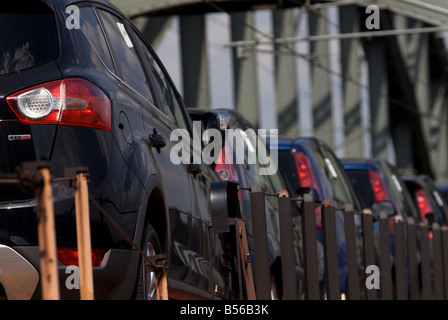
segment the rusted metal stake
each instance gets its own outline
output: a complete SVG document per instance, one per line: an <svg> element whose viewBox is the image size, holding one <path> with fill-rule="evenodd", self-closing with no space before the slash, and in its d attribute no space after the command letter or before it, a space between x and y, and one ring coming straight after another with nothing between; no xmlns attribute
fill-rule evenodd
<svg viewBox="0 0 448 320"><path fill-rule="evenodd" d="M373 220L372 213L370 209L364 209L362 212L362 222L363 238L364 260L364 269L371 265L376 265L375 256L374 237L373 228ZM366 289L366 300L377 300L378 298L377 291L374 289Z"/></svg>
<svg viewBox="0 0 448 320"><path fill-rule="evenodd" d="M350 300L360 300L360 283L359 279L358 258L356 232L355 218L352 204L345 204L344 209L344 221L345 223L344 228L346 239L346 246L347 268L347 283L348 287L347 294L347 298Z"/></svg>
<svg viewBox="0 0 448 320"><path fill-rule="evenodd" d="M167 269L164 267L160 268L156 271L156 288L157 286L156 292L157 300L168 300L168 292L167 273Z"/></svg>
<svg viewBox="0 0 448 320"><path fill-rule="evenodd" d="M92 263L91 246L90 221L89 213L87 176L87 172L78 172L76 175L77 179L75 193L76 221L78 253L78 258L80 277L80 290L81 300L93 300L94 296Z"/></svg>
<svg viewBox="0 0 448 320"><path fill-rule="evenodd" d="M400 216L396 216L394 224L395 258L395 270L396 292L396 300L408 300L408 290L407 286L408 282L407 274L406 255L405 230L403 218Z"/></svg>
<svg viewBox="0 0 448 320"><path fill-rule="evenodd" d="M237 223L236 224L238 228L239 236L239 241L241 261L242 266L241 267L245 283L247 299L250 300L256 300L256 295L253 276L252 265L250 257L249 248L247 238L247 233L245 221L237 219Z"/></svg>
<svg viewBox="0 0 448 320"><path fill-rule="evenodd" d="M254 270L256 294L258 300L270 300L270 275L269 264L267 231L265 201L265 197L260 185L257 183L252 183L251 188L250 196L251 206L252 226L254 253L254 264L255 270Z"/></svg>
<svg viewBox="0 0 448 320"><path fill-rule="evenodd" d="M302 208L302 229L303 233L304 267L304 273L305 279L304 283L305 293L305 299L310 300L320 300L318 265L317 242L316 220L315 215L315 203L311 194L304 194Z"/></svg>
<svg viewBox="0 0 448 320"><path fill-rule="evenodd" d="M40 261L41 283L43 300L60 300L59 287L59 282L57 264L56 236L55 227L54 211L52 199L52 195L51 176L49 168L42 168L38 170L38 174L42 177L43 183L42 187L36 190L38 229L38 236L40 256Z"/></svg>
<svg viewBox="0 0 448 320"><path fill-rule="evenodd" d="M281 259L283 291L283 300L297 300L297 284L295 266L294 242L291 199L286 195L278 197L279 214L280 234Z"/></svg>
<svg viewBox="0 0 448 320"><path fill-rule="evenodd" d="M389 218L386 212L381 211L379 216L380 255L380 263L381 285L380 291L382 300L393 300L393 287L392 272L390 238L389 222Z"/></svg>
<svg viewBox="0 0 448 320"><path fill-rule="evenodd" d="M340 300L341 297L340 292L340 288L338 264L338 253L337 242L335 209L331 201L325 200L322 209L322 222L323 234L324 256L325 272L324 276L325 280L327 297L328 300Z"/></svg>

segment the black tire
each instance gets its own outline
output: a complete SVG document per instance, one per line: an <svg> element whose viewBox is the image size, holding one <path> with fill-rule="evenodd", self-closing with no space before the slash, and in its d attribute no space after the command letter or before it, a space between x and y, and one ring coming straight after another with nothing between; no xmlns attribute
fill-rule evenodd
<svg viewBox="0 0 448 320"><path fill-rule="evenodd" d="M157 300L156 284L155 274L151 267L146 265L146 260L141 256L140 262L137 281L135 299L138 300ZM145 227L143 235L143 239L141 247L142 250L147 256L161 254L162 252L160 244L159 239L153 227L149 223Z"/></svg>

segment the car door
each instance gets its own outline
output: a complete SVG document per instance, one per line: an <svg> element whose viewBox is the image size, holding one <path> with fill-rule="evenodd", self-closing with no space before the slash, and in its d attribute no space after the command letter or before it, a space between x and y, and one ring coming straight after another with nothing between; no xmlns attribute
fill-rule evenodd
<svg viewBox="0 0 448 320"><path fill-rule="evenodd" d="M217 250L215 244L219 242L217 236L210 233L209 226L211 219L209 199L210 182L214 178L210 168L201 162L193 165L193 152L191 147L192 133L191 121L182 100L162 65L154 53L135 30L131 29L133 39L137 42L153 82L153 89L158 98L158 105L163 114L158 115L160 123L155 127L150 126L152 115L147 110L143 110L143 117L146 129L148 134L155 133L164 137L167 145L161 151L165 160L163 164L164 183L170 208L170 221L171 225L173 254L171 256L171 269L170 274L177 279L190 283L207 291L211 288L216 292L225 292L225 282L220 271L213 267L215 259L214 254ZM183 157L178 157L180 151Z"/></svg>
<svg viewBox="0 0 448 320"><path fill-rule="evenodd" d="M165 200L170 211L178 211L180 217L177 221L183 226L172 225L180 230L187 230L189 221L186 217L191 210L190 194L187 174L184 166L175 166L170 160L170 152L172 144L169 138L172 131L177 128L176 124L167 117L157 106L158 96L153 94L146 69L139 58L135 44L125 26L126 22L119 17L105 10L98 9L98 14L107 33L118 69L123 66L119 71L123 81L122 94L129 98L129 103L132 99L139 100L141 111L140 119L143 123L142 130L136 138L144 142L142 153L146 155L146 159L140 159L148 164L153 161L156 168L155 172L159 175L163 182ZM178 238L183 245L189 242L185 232L177 232ZM186 267L181 263L173 263L173 270L182 270ZM133 61L133 67L129 67L129 61ZM166 146L161 146L164 141ZM120 63L122 59L125 63Z"/></svg>

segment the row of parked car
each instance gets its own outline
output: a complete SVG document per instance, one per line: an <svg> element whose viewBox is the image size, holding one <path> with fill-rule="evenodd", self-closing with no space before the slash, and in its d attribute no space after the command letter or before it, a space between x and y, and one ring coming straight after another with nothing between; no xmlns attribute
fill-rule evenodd
<svg viewBox="0 0 448 320"><path fill-rule="evenodd" d="M424 175L409 176L400 174L395 166L383 159L338 159L325 142L315 138L298 137L280 139L278 145L280 166L292 187L292 193L299 196L304 189L307 193L311 188L316 203L321 203L325 200L331 200L336 209L337 221L336 226L337 230L340 283L341 293L346 292L347 271L346 267L344 233L342 210L347 202L351 204L356 212L360 213L365 209L370 209L373 215L376 241L379 241L379 227L378 220L380 211L386 212L390 219L391 259L394 260L394 237L393 222L396 216L400 216L405 220L411 217L417 224L424 223L431 229L434 222L444 225L448 224L448 211L447 199L443 195L443 184L436 184L431 177ZM322 243L320 207L316 207L316 225L318 229L318 241ZM357 216L356 221L360 237L362 232L361 220Z"/></svg>
<svg viewBox="0 0 448 320"><path fill-rule="evenodd" d="M391 249L392 261L394 257L394 237L393 222L398 215L404 219L413 218L416 223L424 222L431 228L433 222L446 225L448 221L448 205L441 191L428 175L402 176L394 165L383 159L339 159L326 142L314 137L276 137L275 143L269 144L272 140L268 135L266 142L269 149L277 152L279 169L275 175L264 177L257 175L246 157L245 163L239 165L222 163L215 167L223 180L237 180L243 186L248 186L253 182L259 182L266 193L276 192L282 188L287 189L291 197L295 198L311 192L317 205L315 213L317 230L319 279L323 287L323 272L324 274L321 204L326 200L330 200L335 208L339 271L341 294L346 292L347 272L343 209L346 204L351 204L357 214L356 219L360 238L362 231L360 213L365 209L370 209L373 215L376 230L375 235L379 238L378 221L380 211L384 211L390 218ZM272 276L277 279L275 289L281 293L280 274L275 274L280 270L274 266L280 261L279 248L279 230L272 227L278 224L278 209L270 197L266 197L267 209L269 213L267 217ZM225 124L220 130L234 129L245 130L256 129L235 111L223 109L203 110L191 109L190 113L193 120L200 120L204 115L208 118L211 114ZM296 248L296 260L298 267L297 279L302 280L303 251L301 245L302 234L300 228L295 228ZM250 203L247 192L243 192L240 196L244 219L250 223ZM300 220L295 220L296 225L300 224ZM263 146L263 138L258 144ZM359 246L363 240L359 240Z"/></svg>
<svg viewBox="0 0 448 320"><path fill-rule="evenodd" d="M50 161L53 177L64 177L66 168L86 166L89 170L89 192L122 230L149 256L165 254L168 261L168 282L170 299L226 299L239 298L237 255L233 238L212 230L214 200L211 194L213 183L225 180L238 182L238 213L228 212L246 222L251 260L254 256L250 192L246 189L257 183L265 193L272 195L285 190L293 197L312 192L316 202L331 200L338 210L349 202L357 212L370 207L375 215L381 210L422 221L447 223L447 205L428 177L402 178L389 163L377 160L339 160L326 143L316 138L279 138L275 144L272 138L260 136L254 127L235 111L223 109L204 110L188 109L156 54L138 30L124 14L104 0L79 1L69 0L22 0L4 4L0 9L0 148L0 174L15 174L25 161ZM40 299L39 252L36 219L36 205L34 191L0 181L0 296L10 299ZM90 204L92 253L95 299L152 299L156 298L154 269L147 265L138 252L97 208ZM66 183L54 181L53 189L61 299L79 299L79 290L66 285L68 265L77 264L77 246L73 189ZM278 204L274 196L266 196L265 200L270 272L271 297L282 296ZM214 162L195 161L195 155L213 144L211 140L192 147L181 143L198 134L201 138L206 129L214 129L222 139L211 153ZM346 291L345 239L341 211L336 210L337 238L341 291ZM299 208L293 207L297 280L303 280L303 255ZM319 277L323 280L323 260L321 211L318 205L315 212L318 231ZM228 129L244 148L243 158L239 159L226 135ZM267 164L279 169L261 175ZM193 121L201 122L200 132L195 132ZM78 18L77 24L66 24L69 19ZM75 16L66 16L74 10L78 10ZM278 153L278 164L274 158L269 156ZM182 133L173 138L173 131Z"/></svg>

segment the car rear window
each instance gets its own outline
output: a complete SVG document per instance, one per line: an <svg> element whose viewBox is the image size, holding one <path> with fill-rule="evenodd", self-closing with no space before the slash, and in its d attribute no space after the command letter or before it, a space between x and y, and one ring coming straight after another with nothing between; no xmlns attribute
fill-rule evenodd
<svg viewBox="0 0 448 320"><path fill-rule="evenodd" d="M412 217L418 220L419 216L418 209L413 205L413 201L402 180L396 168L388 165L385 165L383 169L385 177L392 193L398 205L403 212L406 217Z"/></svg>
<svg viewBox="0 0 448 320"><path fill-rule="evenodd" d="M38 65L56 58L58 53L57 33L53 13L45 4L35 1L14 1L14 7L10 4L3 4L0 8L0 75L21 71Z"/></svg>
<svg viewBox="0 0 448 320"><path fill-rule="evenodd" d="M347 174L356 188L360 197L361 202L363 207L366 208L370 207L374 201L374 196L370 182L369 174L367 170L346 169Z"/></svg>

